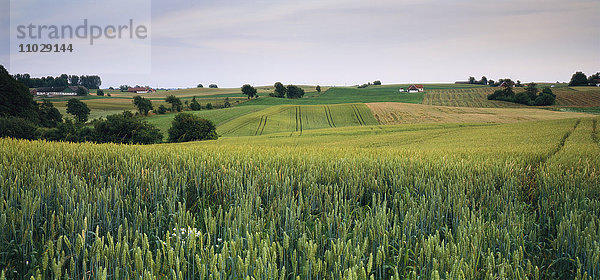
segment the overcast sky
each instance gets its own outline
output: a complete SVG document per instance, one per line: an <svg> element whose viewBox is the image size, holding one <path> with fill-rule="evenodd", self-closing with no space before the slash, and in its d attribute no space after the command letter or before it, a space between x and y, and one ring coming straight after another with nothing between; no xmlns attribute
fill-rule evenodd
<svg viewBox="0 0 600 280"><path fill-rule="evenodd" d="M552 0L500 1L476 0L456 1L434 0L373 0L324 0L204 1L173 0L151 2L151 74L111 74L111 69L98 69L105 87L123 84L142 84L157 87L192 87L199 83L216 83L223 87L237 87L243 84L266 85L279 81L289 84L351 85L379 79L384 83L429 82L451 82L484 75L492 79L508 77L525 81L567 81L575 71L584 71L588 75L600 70L600 0ZM0 0L0 37L0 64L10 64L9 37L11 29L7 13L8 0ZM65 66L57 63L28 70L28 65L10 65L10 69L16 69L37 75L90 74L99 73L69 73L75 71L91 71L86 67ZM54 10L64 4L66 10L69 1L39 1L40 10ZM105 19L119 21L123 16L118 13L107 13ZM77 12L60 13L82 21ZM111 61L111 68L118 69L123 62ZM82 65L87 61L85 57L78 57Z"/></svg>

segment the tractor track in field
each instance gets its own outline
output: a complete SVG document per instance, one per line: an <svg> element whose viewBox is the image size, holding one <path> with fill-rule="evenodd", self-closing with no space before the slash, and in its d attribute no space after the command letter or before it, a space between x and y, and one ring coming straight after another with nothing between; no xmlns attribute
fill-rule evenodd
<svg viewBox="0 0 600 280"><path fill-rule="evenodd" d="M255 136L262 135L267 122L268 116L267 117L266 115L261 117L259 124L255 132Z"/></svg>
<svg viewBox="0 0 600 280"><path fill-rule="evenodd" d="M530 211L535 212L535 220L538 225L543 217L542 217L539 210L539 192L538 187L542 183L538 181L539 173L539 169L544 165L563 149L568 139L577 128L581 122L581 119L577 119L575 123L563 136L556 147L548 153L548 155L540 160L526 167L522 185L522 193L524 201L530 207ZM540 228L540 235L546 236L540 240L543 240L539 246L541 251L545 252L552 250L552 247L550 235L551 229L547 228ZM544 256L544 258L541 262L541 274L546 276L553 260L547 256Z"/></svg>
<svg viewBox="0 0 600 280"><path fill-rule="evenodd" d="M327 120L330 127L336 127L331 114L329 106L324 106L324 108Z"/></svg>
<svg viewBox="0 0 600 280"><path fill-rule="evenodd" d="M597 124L597 119L593 119L592 122L592 128L591 137L593 142L597 144L600 144L600 141L598 137Z"/></svg>
<svg viewBox="0 0 600 280"><path fill-rule="evenodd" d="M236 126L224 133L225 134L230 134L235 132L248 125L252 122L252 119L249 119L245 121Z"/></svg>
<svg viewBox="0 0 600 280"><path fill-rule="evenodd" d="M301 108L300 106L296 106L296 132L298 132L299 130L300 134L298 135L302 135L303 128L302 125L302 115Z"/></svg>
<svg viewBox="0 0 600 280"><path fill-rule="evenodd" d="M359 110L355 104L354 104L351 106L357 119L359 123L359 125L364 126L366 125L363 118L362 117Z"/></svg>

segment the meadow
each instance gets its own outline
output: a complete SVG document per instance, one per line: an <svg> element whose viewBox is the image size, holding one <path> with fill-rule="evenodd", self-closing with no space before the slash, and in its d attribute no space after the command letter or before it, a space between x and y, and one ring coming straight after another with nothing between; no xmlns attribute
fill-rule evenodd
<svg viewBox="0 0 600 280"><path fill-rule="evenodd" d="M5 279L313 279L597 279L600 275L600 146L598 142L598 118L571 119L500 124L428 124L344 127L308 130L301 134L284 132L258 136L223 137L216 141L140 146L84 143L80 144L0 139L0 266Z"/></svg>

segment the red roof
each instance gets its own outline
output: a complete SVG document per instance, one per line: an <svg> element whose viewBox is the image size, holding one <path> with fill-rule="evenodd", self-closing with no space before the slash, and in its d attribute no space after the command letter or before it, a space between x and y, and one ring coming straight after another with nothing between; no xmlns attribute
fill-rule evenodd
<svg viewBox="0 0 600 280"><path fill-rule="evenodd" d="M151 89L147 87L136 87L132 88L129 88L128 91L129 92L146 91L150 91Z"/></svg>
<svg viewBox="0 0 600 280"><path fill-rule="evenodd" d="M414 85L418 88L422 88L421 89L425 87L422 85Z"/></svg>

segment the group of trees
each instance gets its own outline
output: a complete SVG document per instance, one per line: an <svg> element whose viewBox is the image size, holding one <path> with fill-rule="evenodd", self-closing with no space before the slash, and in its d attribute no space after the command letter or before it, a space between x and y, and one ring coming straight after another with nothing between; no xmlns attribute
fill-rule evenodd
<svg viewBox="0 0 600 280"><path fill-rule="evenodd" d="M276 82L274 85L274 90L273 92L269 94L269 96L279 98L284 98L295 99L302 98L305 94L305 90L295 85L291 85L285 86L280 82ZM320 92L320 86L317 86L317 91ZM246 85L242 88L242 92L244 92L244 87L248 86L250 85Z"/></svg>
<svg viewBox="0 0 600 280"><path fill-rule="evenodd" d="M547 106L555 104L556 95L552 91L549 87L545 87L540 93L536 83L530 83L525 87L525 91L515 94L510 83L506 83L502 89L497 90L492 94L488 95L488 100L498 100L511 102L518 103L530 106Z"/></svg>
<svg viewBox="0 0 600 280"><path fill-rule="evenodd" d="M573 74L569 83L569 86L580 86L595 85L599 83L600 83L600 72L598 72L588 77L582 72L577 72Z"/></svg>
<svg viewBox="0 0 600 280"><path fill-rule="evenodd" d="M374 83L369 82L365 84L359 85L358 88L365 88L369 86L374 85L378 86L382 84L380 80L377 80L373 82Z"/></svg>
<svg viewBox="0 0 600 280"><path fill-rule="evenodd" d="M476 80L472 75L468 80L468 84L475 84L484 85L488 85L488 80L486 76L482 76L480 80Z"/></svg>
<svg viewBox="0 0 600 280"><path fill-rule="evenodd" d="M84 75L80 76L63 74L57 77L48 76L48 77L37 78L33 78L28 74L17 74L12 76L18 81L22 83L26 86L30 88L51 87L81 86L85 87L89 89L98 89L101 85L101 78L96 75Z"/></svg>
<svg viewBox="0 0 600 280"><path fill-rule="evenodd" d="M74 98L67 101L67 113L73 115L74 121L68 118L63 120L61 113L53 105L50 101L45 100L40 103L36 102L25 85L12 77L4 67L0 65L0 137L9 137L21 139L45 139L51 141L88 142L105 143L143 144L162 143L163 136L159 129L145 121L142 116L147 115L153 108L151 101L139 96L132 101L140 113L136 115L128 111L98 119L88 123L90 109L83 101ZM169 140L175 142L212 139L217 139L216 129L212 122L193 116L182 115L176 117L169 132Z"/></svg>

